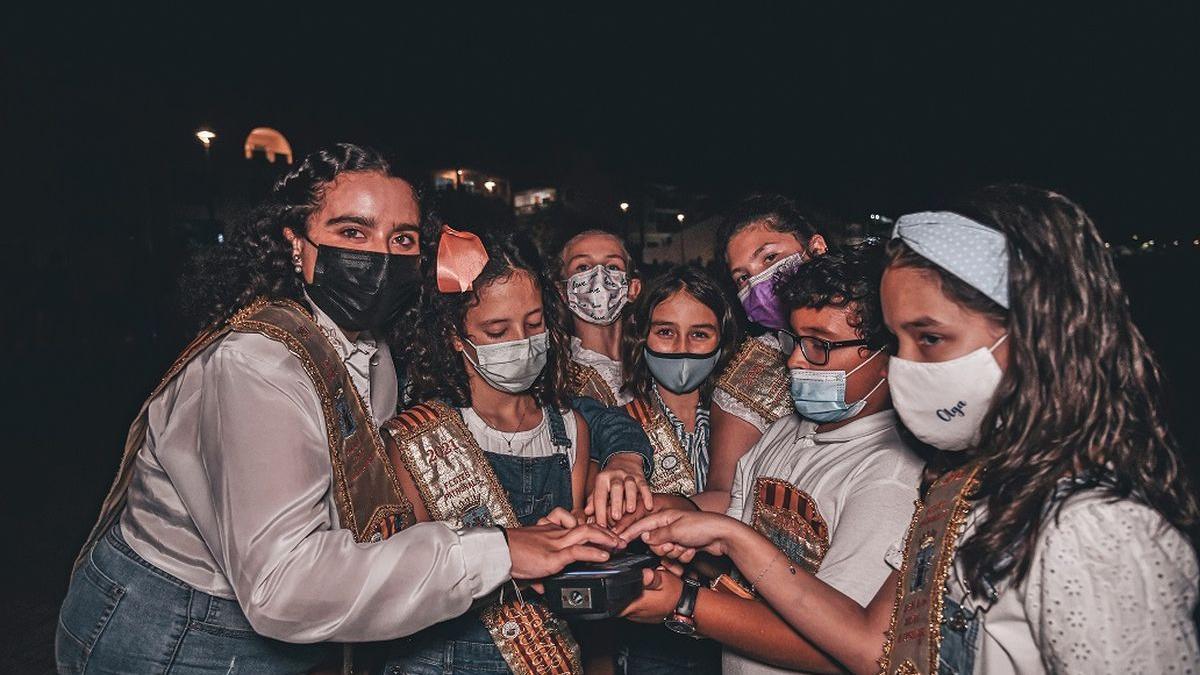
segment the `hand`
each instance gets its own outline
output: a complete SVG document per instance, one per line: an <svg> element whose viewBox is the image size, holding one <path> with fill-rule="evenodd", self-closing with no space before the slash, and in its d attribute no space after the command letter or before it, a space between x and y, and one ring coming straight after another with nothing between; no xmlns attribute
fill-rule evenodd
<svg viewBox="0 0 1200 675"><path fill-rule="evenodd" d="M594 516L598 525L605 526L620 519L624 513L633 513L637 509L639 495L647 510L653 509L654 500L650 487L645 477L642 456L636 453L620 453L609 459L606 468L597 475L585 512L587 515Z"/></svg>
<svg viewBox="0 0 1200 675"><path fill-rule="evenodd" d="M686 498L675 494L655 494L653 508L647 508L644 503L639 502L636 509L631 513L626 513L618 520L610 525L610 529L616 534L620 535L634 523L640 520L650 513L668 509L691 510L696 510L696 506Z"/></svg>
<svg viewBox="0 0 1200 675"><path fill-rule="evenodd" d="M669 509L648 515L635 523L621 534L621 538L627 542L640 536L656 554L685 562L690 561L697 550L703 550L718 556L725 555L729 534L745 525L724 515L692 510Z"/></svg>
<svg viewBox="0 0 1200 675"><path fill-rule="evenodd" d="M626 543L607 530L594 525L582 524L568 529L552 523L507 529L511 562L511 578L521 580L538 579L557 573L570 563L580 561L603 562L610 557L609 550L622 549Z"/></svg>
<svg viewBox="0 0 1200 675"><path fill-rule="evenodd" d="M643 594L623 611L621 616L637 623L659 623L673 614L683 590L683 582L680 576L665 568L661 567L655 569L643 569Z"/></svg>
<svg viewBox="0 0 1200 675"><path fill-rule="evenodd" d="M568 511L562 507L555 507L551 512L537 521L536 525L540 526L545 525L556 525L560 527L570 529L578 526L581 521L578 514Z"/></svg>

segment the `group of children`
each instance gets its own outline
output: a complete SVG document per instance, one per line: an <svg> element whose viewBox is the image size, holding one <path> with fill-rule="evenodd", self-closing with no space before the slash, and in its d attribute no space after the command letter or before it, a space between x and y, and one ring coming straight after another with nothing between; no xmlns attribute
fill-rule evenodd
<svg viewBox="0 0 1200 675"><path fill-rule="evenodd" d="M873 673L1196 672L1200 667L1194 612L1199 575L1194 547L1200 511L1161 413L1157 366L1135 325L1104 242L1086 213L1063 195L1018 185L987 188L953 209L902 215L890 240L836 248L787 198L751 196L725 217L716 239L728 280L686 265L643 279L622 238L604 231L583 231L547 257L522 233L442 230L436 243L423 231L428 267L420 306L404 317L407 343L398 346L400 412L382 425L382 439L404 511L375 541L420 521L440 521L455 529L500 526L513 553L511 578L517 578L518 529L556 526L575 532L587 522L621 538L616 549L641 538L663 561L644 573L642 594L613 622L566 624L527 587L512 581L495 594L476 593L470 611L387 644L386 673L718 673L839 672ZM352 436L357 418L337 408L328 419ZM594 531L578 544L587 550L604 540ZM629 439L628 420L640 426L645 438Z"/></svg>

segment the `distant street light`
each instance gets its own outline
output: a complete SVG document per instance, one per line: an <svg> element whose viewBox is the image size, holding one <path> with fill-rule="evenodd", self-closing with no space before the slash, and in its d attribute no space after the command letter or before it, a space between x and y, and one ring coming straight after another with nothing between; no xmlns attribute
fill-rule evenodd
<svg viewBox="0 0 1200 675"><path fill-rule="evenodd" d="M209 128L205 126L198 129L195 133L196 138L201 142L207 152L211 146L211 142L218 136Z"/></svg>
<svg viewBox="0 0 1200 675"><path fill-rule="evenodd" d="M485 188L489 193L493 192L496 186L496 181L488 180L483 183Z"/></svg>
<svg viewBox="0 0 1200 675"><path fill-rule="evenodd" d="M683 228L682 225L685 219L685 215L682 213L678 213L675 217L680 224L680 228L678 233L679 239L679 246L680 250L681 264L687 264L684 248Z"/></svg>
<svg viewBox="0 0 1200 675"><path fill-rule="evenodd" d="M622 212L626 212L629 210L630 206L628 202L620 202L619 207Z"/></svg>
<svg viewBox="0 0 1200 675"><path fill-rule="evenodd" d="M203 146L205 155L206 186L207 194L206 196L208 217L209 223L215 223L215 212L213 192L213 176L211 154L211 146L212 142L217 136L215 132L206 125L201 127L195 132L195 136Z"/></svg>

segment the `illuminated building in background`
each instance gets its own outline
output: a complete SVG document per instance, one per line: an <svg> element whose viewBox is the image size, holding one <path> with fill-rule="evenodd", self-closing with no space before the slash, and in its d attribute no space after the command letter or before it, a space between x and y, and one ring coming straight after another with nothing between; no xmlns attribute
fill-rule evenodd
<svg viewBox="0 0 1200 675"><path fill-rule="evenodd" d="M514 195L513 202L514 210L517 215L529 215L548 207L558 201L558 190L550 186L519 191Z"/></svg>
<svg viewBox="0 0 1200 675"><path fill-rule="evenodd" d="M293 155L291 147L286 138L277 130L267 127L258 127L251 130L244 142L244 155L246 159L252 159L257 156L265 156L268 162L274 163L278 157L284 159L288 165L293 163Z"/></svg>
<svg viewBox="0 0 1200 675"><path fill-rule="evenodd" d="M499 199L508 203L512 197L511 188L509 181L496 175L465 168L435 170L432 175L434 188L438 190L455 190Z"/></svg>

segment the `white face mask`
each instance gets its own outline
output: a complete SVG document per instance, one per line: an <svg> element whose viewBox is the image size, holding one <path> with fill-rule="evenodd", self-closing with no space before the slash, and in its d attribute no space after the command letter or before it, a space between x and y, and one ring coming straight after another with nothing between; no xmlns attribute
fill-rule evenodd
<svg viewBox="0 0 1200 675"><path fill-rule="evenodd" d="M981 420L988 410L1003 373L992 353L1008 335L1004 335L989 348L982 347L963 356L945 362L923 363L892 357L888 366L888 379L893 406L908 429L921 441L945 451L962 451L976 444L980 436Z"/></svg>
<svg viewBox="0 0 1200 675"><path fill-rule="evenodd" d="M566 280L566 295L568 306L575 315L590 323L601 325L611 325L619 316L628 299L628 290L629 286L627 274L619 270L614 270L602 265L598 265L573 275Z"/></svg>
<svg viewBox="0 0 1200 675"><path fill-rule="evenodd" d="M477 351L474 360L465 349L462 353L482 378L496 389L510 393L519 393L529 389L547 364L548 333L544 332L524 339L485 345L476 345L466 338L462 338Z"/></svg>

